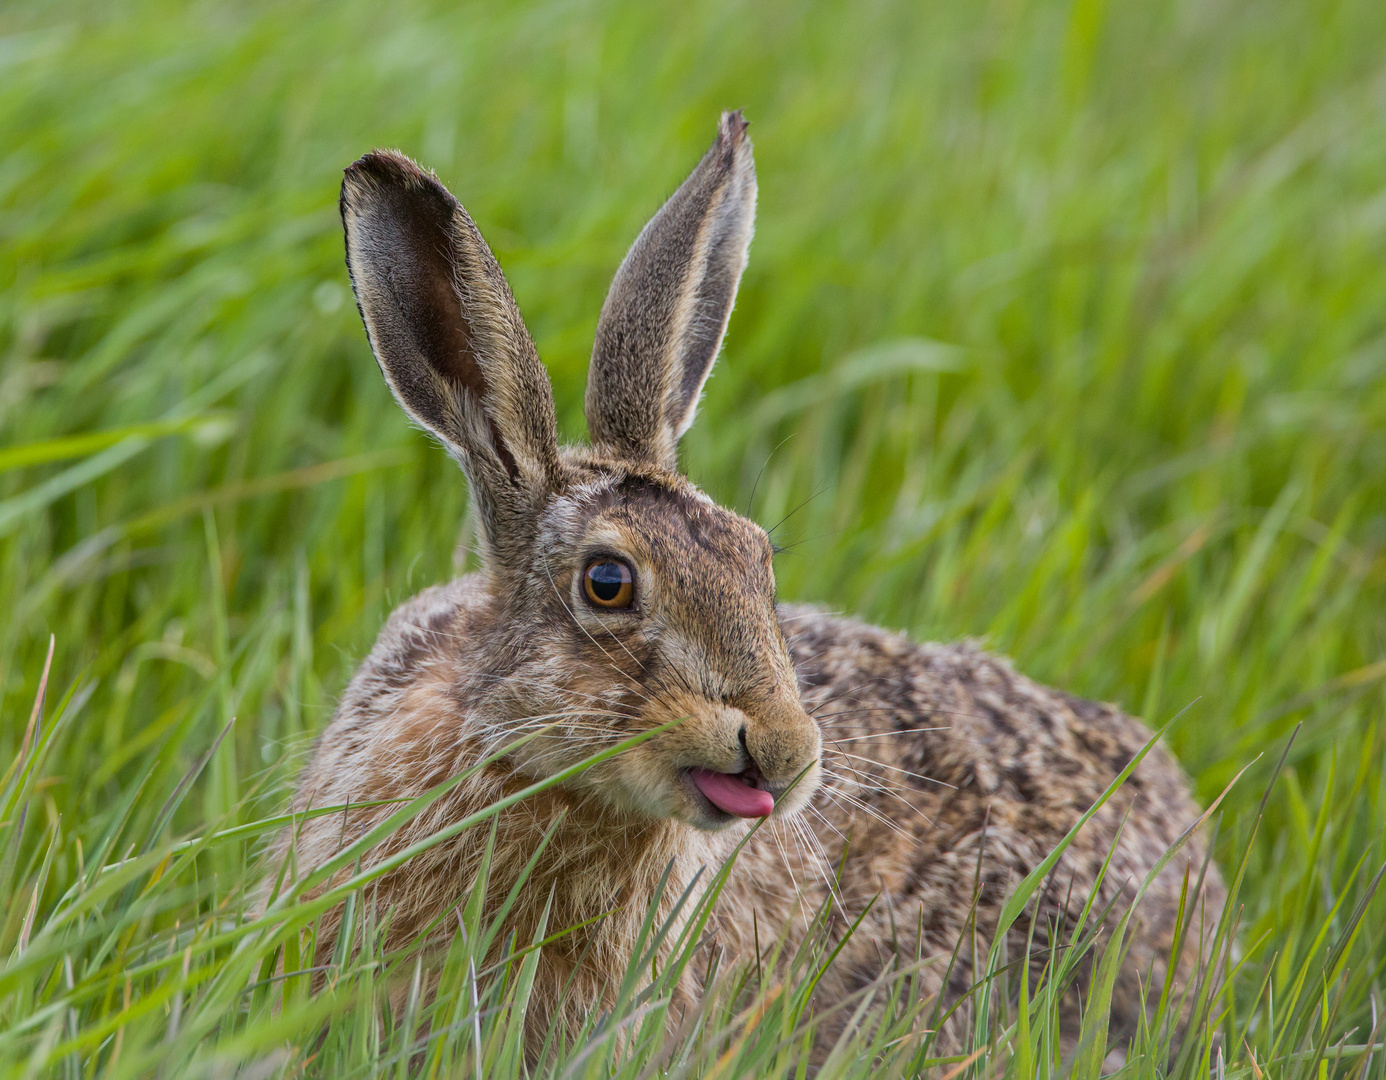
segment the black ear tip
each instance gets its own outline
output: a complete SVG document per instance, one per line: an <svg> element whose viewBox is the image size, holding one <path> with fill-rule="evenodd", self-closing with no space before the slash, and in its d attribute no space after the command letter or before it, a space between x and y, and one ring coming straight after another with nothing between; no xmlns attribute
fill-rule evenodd
<svg viewBox="0 0 1386 1080"><path fill-rule="evenodd" d="M432 171L422 167L400 151L381 149L364 155L344 170L340 204L344 220L349 210L356 211L369 204L384 200L389 203L414 203L423 195L425 205L433 206L439 212L450 212L457 202Z"/></svg>
<svg viewBox="0 0 1386 1080"><path fill-rule="evenodd" d="M345 181L353 183L392 183L426 181L437 182L431 171L425 169L398 150L378 149L364 155L344 170Z"/></svg>
<svg viewBox="0 0 1386 1080"><path fill-rule="evenodd" d="M745 118L741 109L723 111L719 125L719 140L734 146L738 146L746 140L749 123Z"/></svg>
<svg viewBox="0 0 1386 1080"><path fill-rule="evenodd" d="M446 190L433 172L419 165L400 151L380 149L364 155L344 170L342 192L344 200L355 193L373 189L421 189Z"/></svg>

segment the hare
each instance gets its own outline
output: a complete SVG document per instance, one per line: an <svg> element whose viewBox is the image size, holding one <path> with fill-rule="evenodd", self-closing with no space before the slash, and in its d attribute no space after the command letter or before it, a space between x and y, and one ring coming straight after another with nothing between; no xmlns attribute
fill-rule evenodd
<svg viewBox="0 0 1386 1080"><path fill-rule="evenodd" d="M988 943L1007 895L1049 853L1151 736L1123 712L1038 685L973 645L916 644L893 632L776 600L772 545L761 527L716 504L678 471L677 450L721 346L752 235L757 188L745 119L724 113L714 145L638 237L616 274L597 327L585 404L591 446L559 446L551 386L501 270L470 216L435 176L397 152L372 152L346 169L340 202L351 282L377 363L401 407L455 458L467 476L478 525L482 570L424 591L393 612L313 751L294 798L294 809L345 805L348 809L305 821L292 841L299 870L320 865L408 800L530 733L534 737L479 771L364 856L367 867L472 812L642 732L668 728L499 815L488 896L504 898L545 835L551 835L506 924L528 942L547 904L549 928L586 926L543 950L527 1020L532 1041L609 1003L666 867L661 914L745 840L715 909L716 940L730 958L754 957L756 933L802 941L809 909L830 902L843 925L867 912L819 987L821 999L837 1003L878 976L893 950L942 958L915 976L946 1001L971 985L973 940ZM1119 905L1200 815L1176 762L1158 745L1065 852L1039 905L1034 940L1065 929L1097 889L1095 912ZM1187 906L1219 911L1224 890L1197 835L1146 892L1112 1007L1115 1027L1130 1031L1146 1001L1142 987L1161 988L1188 865L1204 893ZM402 863L374 886L393 941L409 941L470 889L487 831L471 829ZM1011 957L1024 954L1030 921L1014 925ZM317 947L330 955L339 923L329 915ZM1188 948L1177 980L1193 969Z"/></svg>

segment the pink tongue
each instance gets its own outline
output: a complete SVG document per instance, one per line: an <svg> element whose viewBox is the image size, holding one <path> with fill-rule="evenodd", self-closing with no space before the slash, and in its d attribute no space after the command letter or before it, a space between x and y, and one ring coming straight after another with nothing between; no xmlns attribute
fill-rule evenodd
<svg viewBox="0 0 1386 1080"><path fill-rule="evenodd" d="M716 806L725 812L744 818L764 817L769 815L774 807L774 800L769 792L753 787L737 776L715 772L701 768L695 768L691 770L691 778L705 796Z"/></svg>

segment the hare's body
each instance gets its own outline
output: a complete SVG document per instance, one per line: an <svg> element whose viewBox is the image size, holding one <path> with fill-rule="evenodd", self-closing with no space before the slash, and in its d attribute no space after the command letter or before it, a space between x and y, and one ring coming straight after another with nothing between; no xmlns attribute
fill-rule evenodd
<svg viewBox="0 0 1386 1080"><path fill-rule="evenodd" d="M824 782L798 830L770 821L740 854L717 906L715 937L731 959L753 957L758 929L762 948L785 926L790 949L798 945L819 905L829 902L839 927L870 911L820 985L820 999L837 1003L881 974L888 957L934 956L921 981L947 1000L971 987L970 922L974 908L983 953L1005 899L1150 739L1147 728L1121 711L1037 685L1000 659L968 645L919 645L884 630L802 607L784 606L779 610L804 702L824 732ZM473 576L422 593L396 610L351 685L299 789L299 808L418 796L476 760L489 743L485 725L468 716L468 700L488 697L493 680L473 677L489 661L495 629L482 582ZM501 816L489 893L502 898L540 840L563 817L509 922L521 941L530 940L553 889L549 927L600 921L545 953L529 1023L542 1034L580 955L585 964L563 1004L573 1025L620 982L645 911L668 864L675 867L662 895L677 898L695 875L719 866L745 834L741 828L711 834L676 821L655 822L612 814L594 801L557 792L528 800L523 811ZM1197 814L1177 764L1158 746L1067 849L1046 889L1031 949L1041 963L1050 934L1072 926L1117 841L1094 910L1128 895ZM408 941L471 887L484 830L476 830L407 864L389 880L378 901L394 908L393 933ZM1137 972L1157 991L1162 987L1186 865L1196 880L1206 855L1197 837L1149 889L1113 1010L1114 1028L1131 1030L1141 1007ZM383 857L531 781L497 764L376 850ZM299 859L318 864L394 809L389 806L317 819L299 839ZM1217 915L1223 896L1215 868L1206 870L1202 919ZM1012 955L1023 955L1031 927L1024 919L1012 929ZM1185 953L1186 977L1197 949Z"/></svg>
<svg viewBox="0 0 1386 1080"><path fill-rule="evenodd" d="M836 931L868 912L821 984L822 998L835 1003L878 976L894 955L935 957L917 977L945 1001L971 986L973 942L987 948L1007 894L1048 854L1149 739L1147 730L1121 712L1038 686L972 646L916 645L886 631L775 602L771 544L758 526L715 505L677 471L677 445L719 348L750 238L756 188L744 122L728 113L712 150L634 243L601 313L586 401L593 448L558 447L550 385L499 269L466 212L432 176L397 154L373 153L348 169L341 202L353 285L378 362L401 405L444 443L468 473L480 528L484 571L420 594L393 614L305 768L294 807L348 807L304 822L292 841L299 869L318 867L409 800L488 759L489 763L361 857L367 867L539 780L563 778L498 814L486 896L497 906L535 860L505 919L522 944L546 929L582 928L543 948L527 1024L540 1037L557 1018L570 1028L608 1000L628 965L644 914L655 896L666 908L736 849L754 818L770 817L740 853L714 915L715 940L734 959L751 957L756 936L800 941L819 905L831 904ZM1033 940L1061 944L1084 904L1115 912L1198 815L1176 764L1157 747L1066 851L1040 901ZM474 885L487 829L466 830L413 856L371 887L394 942L452 934L457 901ZM1133 1024L1143 985L1161 987L1184 873L1205 861L1196 837L1146 893L1112 1009L1118 1027ZM1222 889L1212 869L1190 907L1216 912ZM643 732L647 739L580 772L576 765ZM327 915L318 943L321 956L334 948L339 913ZM1021 920L1011 956L1023 951L1031 925Z"/></svg>

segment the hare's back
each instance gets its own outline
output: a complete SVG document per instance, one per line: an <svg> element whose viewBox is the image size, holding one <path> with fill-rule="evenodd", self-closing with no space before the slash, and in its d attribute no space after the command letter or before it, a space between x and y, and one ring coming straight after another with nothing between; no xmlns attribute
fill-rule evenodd
<svg viewBox="0 0 1386 1080"><path fill-rule="evenodd" d="M916 894L932 876L939 880L968 863L967 892L978 866L1002 888L1042 860L1151 738L1148 728L1113 706L1092 702L1038 684L972 644L917 644L895 633L807 608L785 606L780 618L797 667L806 708L820 721L824 736L825 783L817 808L837 834L848 834L864 887ZM1182 772L1163 746L1157 746L1071 847L1063 867L1078 880L1094 877L1120 831L1120 844L1111 872L1120 881L1139 878L1199 815Z"/></svg>

